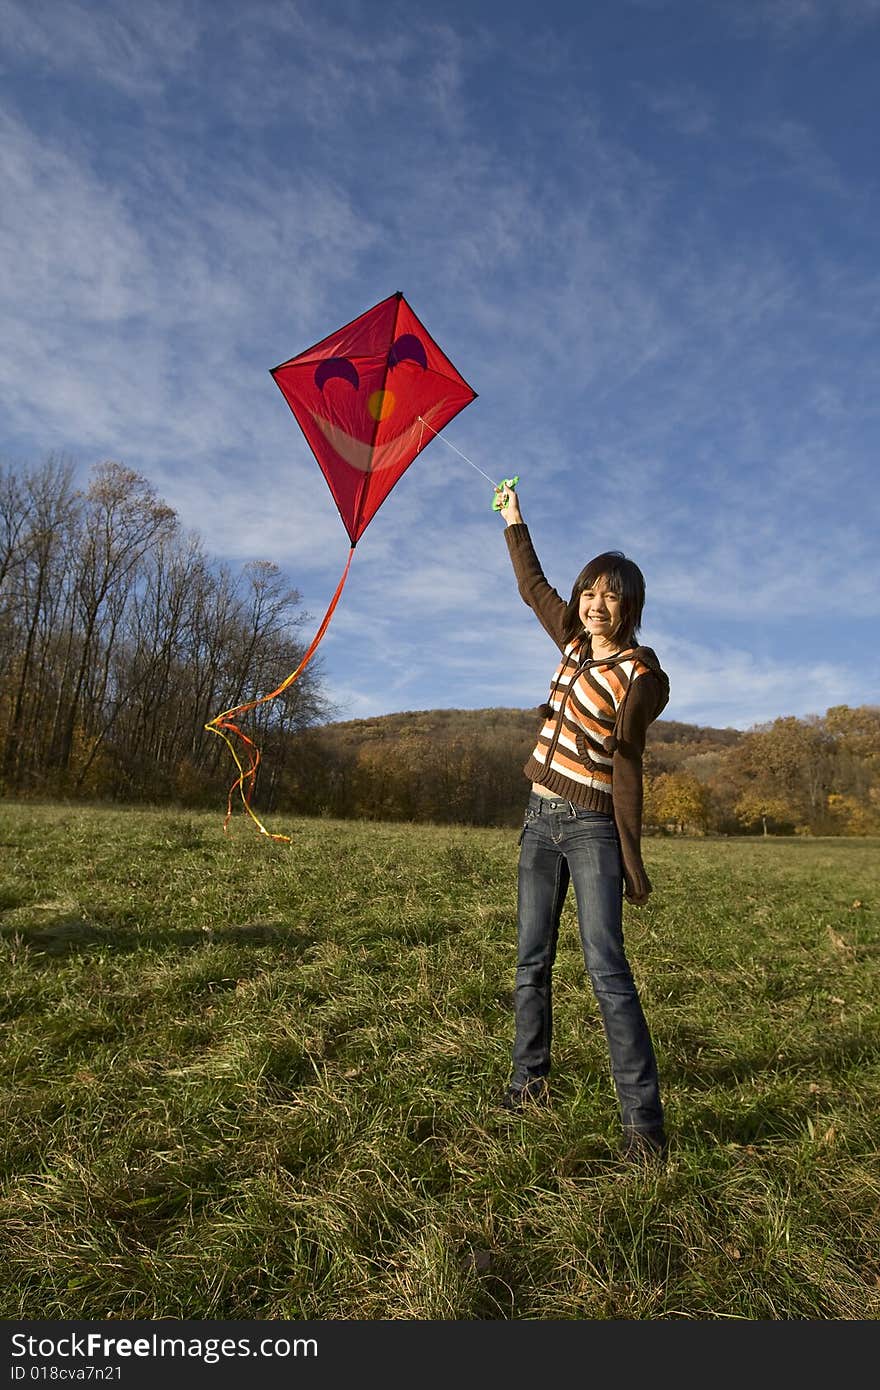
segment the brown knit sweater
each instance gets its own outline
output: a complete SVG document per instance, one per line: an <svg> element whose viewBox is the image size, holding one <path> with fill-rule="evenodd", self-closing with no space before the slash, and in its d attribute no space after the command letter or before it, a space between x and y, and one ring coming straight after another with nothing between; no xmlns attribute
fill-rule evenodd
<svg viewBox="0 0 880 1390"><path fill-rule="evenodd" d="M589 639L581 636L566 644L562 628L567 602L551 587L543 573L525 524L509 525L504 532L521 595L561 651L562 659L554 674L549 703L550 712L539 733L537 745L524 768L526 776L577 806L613 814L619 833L626 891L637 897L652 890L640 853L643 793L642 760L647 728L669 702L669 682L653 650L637 645L605 661L591 661Z"/></svg>

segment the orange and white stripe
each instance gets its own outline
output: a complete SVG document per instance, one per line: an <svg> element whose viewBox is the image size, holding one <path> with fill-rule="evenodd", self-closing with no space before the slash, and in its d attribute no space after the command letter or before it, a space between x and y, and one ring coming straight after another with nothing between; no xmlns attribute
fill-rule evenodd
<svg viewBox="0 0 880 1390"><path fill-rule="evenodd" d="M613 756L605 751L603 739L613 731L617 712L632 682L649 669L634 659L607 666L596 666L576 676L579 644L575 641L566 647L562 661L554 674L550 701L553 715L546 719L539 733L532 757L542 768L555 771L577 785L611 794ZM578 732L587 741L590 764L585 764L578 749L577 738Z"/></svg>

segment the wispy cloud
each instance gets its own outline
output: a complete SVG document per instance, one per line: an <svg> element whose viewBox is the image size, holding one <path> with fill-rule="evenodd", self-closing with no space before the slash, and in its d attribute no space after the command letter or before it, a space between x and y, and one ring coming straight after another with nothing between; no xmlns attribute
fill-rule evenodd
<svg viewBox="0 0 880 1390"><path fill-rule="evenodd" d="M636 96L653 115L680 135L687 137L703 137L713 129L715 122L714 103L707 92L693 83L677 86L634 83L633 90Z"/></svg>
<svg viewBox="0 0 880 1390"><path fill-rule="evenodd" d="M829 154L822 148L814 130L802 121L782 118L750 127L756 139L763 144L765 151L764 178L780 175L794 182L797 186L814 191L824 196L851 198L856 192Z"/></svg>
<svg viewBox="0 0 880 1390"><path fill-rule="evenodd" d="M870 703L872 685L880 670L877 663L870 664L859 684L854 685L852 672L829 661L814 659L803 653L787 652L781 657L760 657L745 649L712 646L688 640L669 630L659 633L658 648L663 652L663 664L670 678L671 696L663 717L719 727L750 728L753 724L771 721L783 714L802 717L812 713L822 714L835 703Z"/></svg>
<svg viewBox="0 0 880 1390"><path fill-rule="evenodd" d="M0 5L0 22L7 64L17 57L32 60L48 71L86 72L133 98L148 99L160 96L168 80L185 71L204 32L195 9L176 7L169 13L169 6L159 0L145 0L123 11L70 0L66 4L25 5L5 0Z"/></svg>
<svg viewBox="0 0 880 1390"><path fill-rule="evenodd" d="M255 401L269 388L268 368L294 345L283 331L283 319L314 318L326 297L335 258L350 266L374 238L370 222L331 181L278 179L268 166L254 173L227 172L195 206L178 200L169 171L154 171L169 195L148 217L146 200L133 188L124 193L103 177L94 161L5 117L0 125L0 157L7 196L0 212L0 248L7 271L2 297L7 349L0 361L0 382L14 422L24 431L37 422L46 445L75 440L102 453L122 446L131 458L168 472L254 447L249 423L260 413ZM279 267L296 264L296 278L288 277L284 315L274 295ZM277 338L273 349L266 342L267 319Z"/></svg>
<svg viewBox="0 0 880 1390"><path fill-rule="evenodd" d="M748 6L738 4L730 6L728 13L739 30L745 33L763 32L780 41L790 42L812 38L823 29L840 27L858 32L880 20L880 0L756 0Z"/></svg>

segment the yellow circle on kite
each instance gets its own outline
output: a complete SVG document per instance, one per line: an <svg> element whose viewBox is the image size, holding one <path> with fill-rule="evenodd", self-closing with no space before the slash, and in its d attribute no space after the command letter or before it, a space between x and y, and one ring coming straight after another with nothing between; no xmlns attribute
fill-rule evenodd
<svg viewBox="0 0 880 1390"><path fill-rule="evenodd" d="M396 401L393 391L380 389L372 393L368 400L368 409L373 418L377 421L381 421L389 417L395 408Z"/></svg>

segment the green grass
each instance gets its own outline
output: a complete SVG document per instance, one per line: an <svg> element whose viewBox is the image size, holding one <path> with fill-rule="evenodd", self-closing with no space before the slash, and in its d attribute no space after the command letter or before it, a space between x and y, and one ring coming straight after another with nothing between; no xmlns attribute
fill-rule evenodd
<svg viewBox="0 0 880 1390"><path fill-rule="evenodd" d="M224 838L221 815L32 805L0 803L3 1090L0 1309L2 1319L876 1319L880 1313L880 921L878 840L647 840L645 853L656 891L645 910L626 908L627 943L657 1047L671 1142L666 1162L629 1167L618 1157L618 1117L597 1010L584 975L571 904L567 905L556 970L553 1105L523 1119L495 1107L508 1073L514 952L516 831L294 820L292 846L270 843L237 818Z"/></svg>

